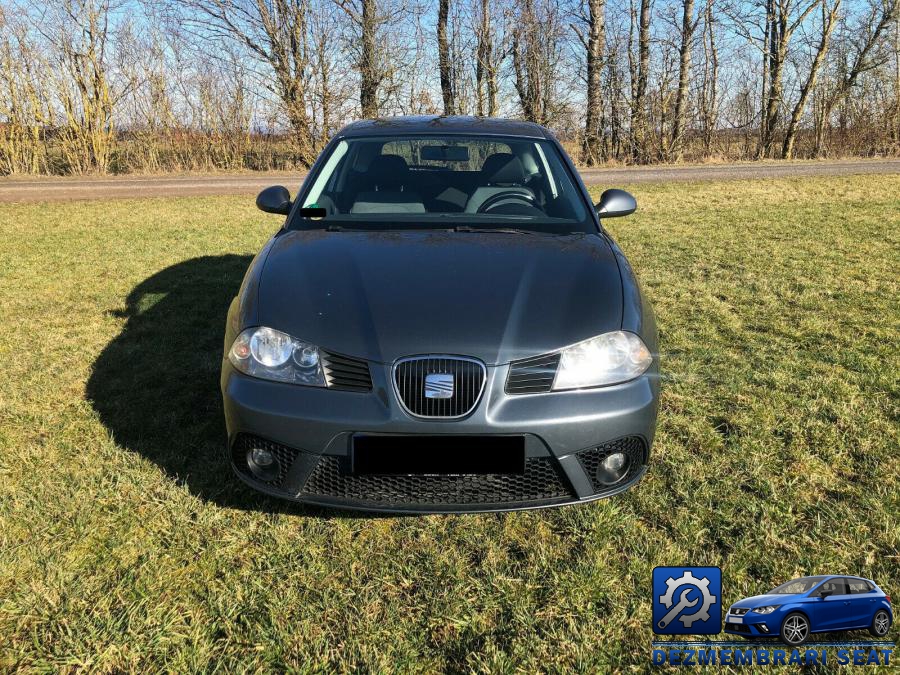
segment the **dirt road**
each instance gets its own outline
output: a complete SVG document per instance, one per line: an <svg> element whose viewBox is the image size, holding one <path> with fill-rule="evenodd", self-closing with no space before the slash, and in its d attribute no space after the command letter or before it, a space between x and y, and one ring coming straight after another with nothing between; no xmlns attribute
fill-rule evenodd
<svg viewBox="0 0 900 675"><path fill-rule="evenodd" d="M148 197L175 197L234 194L254 194L264 187L275 184L284 184L294 191L301 181L302 172L267 173L153 177L53 177L32 179L0 178L0 202L19 202ZM800 161L794 162L768 162L710 165L662 166L586 169L581 172L586 183L611 186L639 183L679 181L735 180L800 176L900 173L900 159Z"/></svg>

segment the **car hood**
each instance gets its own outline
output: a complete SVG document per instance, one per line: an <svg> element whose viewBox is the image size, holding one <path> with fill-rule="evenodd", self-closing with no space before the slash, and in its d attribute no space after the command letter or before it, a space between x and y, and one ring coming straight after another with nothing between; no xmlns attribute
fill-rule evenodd
<svg viewBox="0 0 900 675"><path fill-rule="evenodd" d="M278 329L331 351L387 364L405 356L429 353L473 356L491 365L551 351L604 332L622 327L622 283L616 260L608 243L599 235L582 234L561 236L500 233L424 232L329 232L317 230L284 232L273 242L261 273L258 302L258 323Z"/></svg>
<svg viewBox="0 0 900 675"><path fill-rule="evenodd" d="M798 596L791 594L764 594L745 598L733 604L732 607L747 608L754 608L775 605L783 605L796 600Z"/></svg>

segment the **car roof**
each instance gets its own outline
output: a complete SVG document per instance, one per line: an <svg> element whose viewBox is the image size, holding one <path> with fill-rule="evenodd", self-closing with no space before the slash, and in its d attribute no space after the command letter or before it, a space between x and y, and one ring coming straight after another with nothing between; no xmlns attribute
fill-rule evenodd
<svg viewBox="0 0 900 675"><path fill-rule="evenodd" d="M465 116L446 116L430 115L428 116L407 116L389 117L357 121L347 125L336 135L340 137L357 137L366 136L424 134L496 135L529 138L552 138L551 133L545 128L533 122L487 117Z"/></svg>

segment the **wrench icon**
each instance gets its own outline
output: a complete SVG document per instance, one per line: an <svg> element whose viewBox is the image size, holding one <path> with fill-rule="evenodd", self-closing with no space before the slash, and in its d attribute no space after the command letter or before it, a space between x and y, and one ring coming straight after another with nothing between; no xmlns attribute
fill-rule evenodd
<svg viewBox="0 0 900 675"><path fill-rule="evenodd" d="M694 600L693 602L689 602L687 598L688 594L694 589L688 588L683 590L679 600L658 623L658 628L663 629L667 627L678 615L683 609L693 607L699 602L699 598Z"/></svg>

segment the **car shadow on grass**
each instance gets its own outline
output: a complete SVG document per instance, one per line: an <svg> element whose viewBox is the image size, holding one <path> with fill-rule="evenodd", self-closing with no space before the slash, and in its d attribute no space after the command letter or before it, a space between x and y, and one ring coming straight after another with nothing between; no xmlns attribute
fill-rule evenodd
<svg viewBox="0 0 900 675"><path fill-rule="evenodd" d="M87 396L119 446L140 454L155 463L173 480L185 485L197 497L221 506L248 510L321 516L354 516L345 513L307 507L266 497L244 486L232 473L225 452L226 436L219 380L226 314L253 257L236 255L193 258L166 268L143 281L128 294L125 308L113 312L128 320L120 334L106 346L95 362L87 386Z"/></svg>

